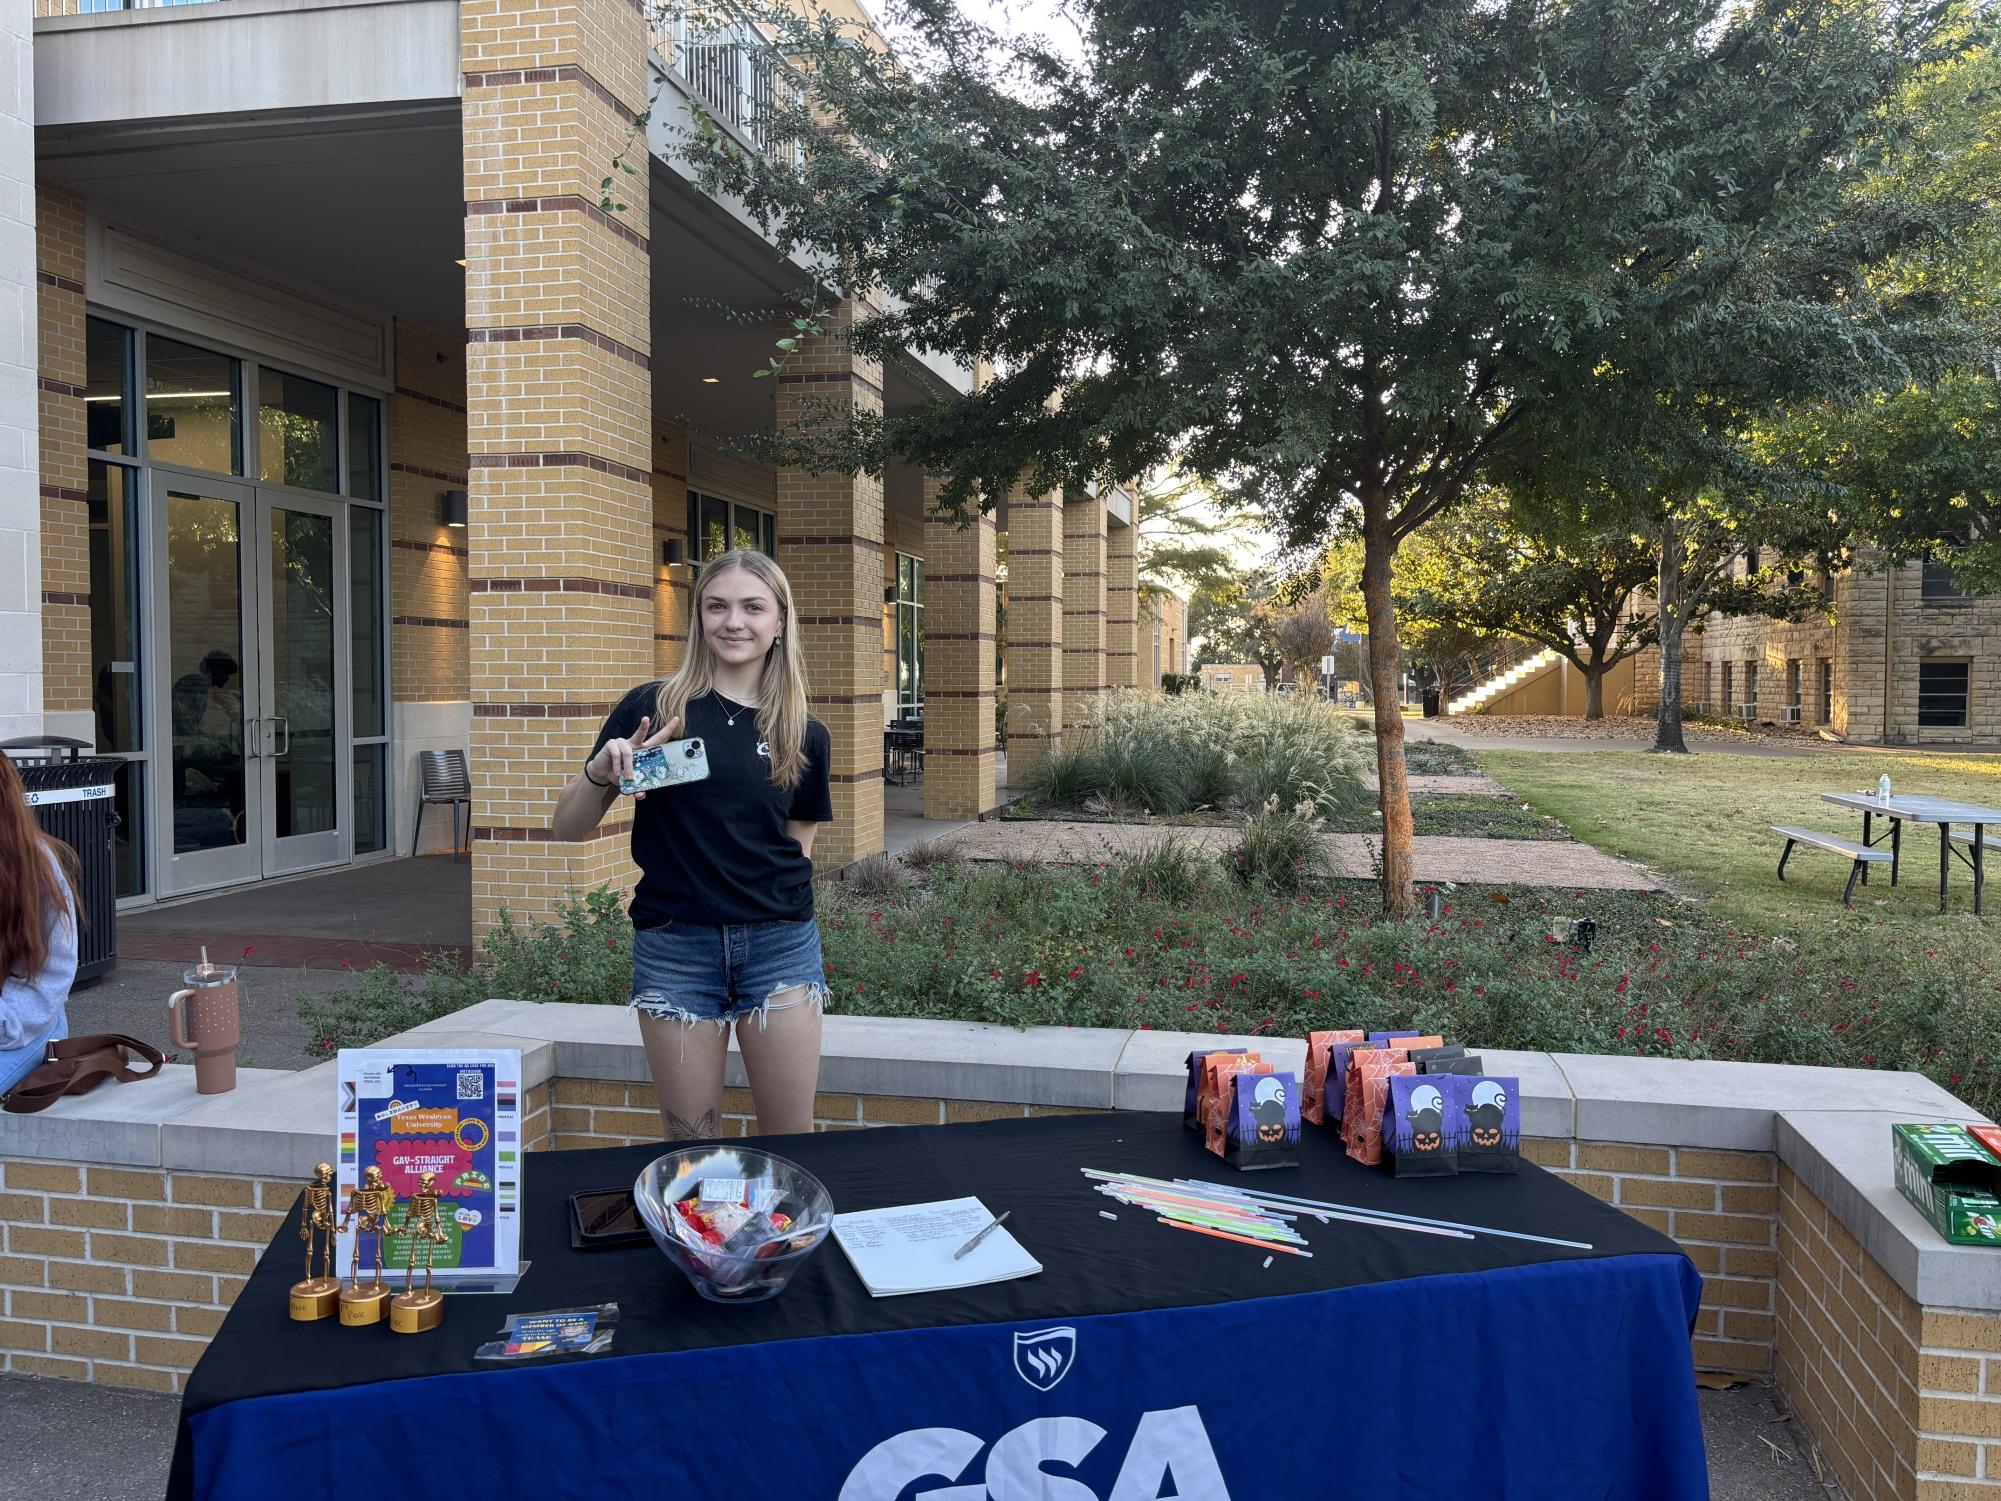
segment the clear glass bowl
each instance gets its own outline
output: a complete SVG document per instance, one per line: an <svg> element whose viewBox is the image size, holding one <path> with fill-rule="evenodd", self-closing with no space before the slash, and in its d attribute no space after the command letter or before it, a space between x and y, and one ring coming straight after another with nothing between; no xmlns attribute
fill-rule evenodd
<svg viewBox="0 0 2001 1501"><path fill-rule="evenodd" d="M814 1175L789 1160L750 1148L706 1146L670 1152L652 1161L635 1182L635 1196L639 1212L656 1245L687 1277L700 1297L717 1302L751 1302L775 1297L830 1232L834 1210L828 1191ZM751 1203L790 1216L792 1223L785 1232L742 1255L692 1243L674 1229L675 1205L684 1198L699 1197L703 1183L721 1179L742 1179Z"/></svg>

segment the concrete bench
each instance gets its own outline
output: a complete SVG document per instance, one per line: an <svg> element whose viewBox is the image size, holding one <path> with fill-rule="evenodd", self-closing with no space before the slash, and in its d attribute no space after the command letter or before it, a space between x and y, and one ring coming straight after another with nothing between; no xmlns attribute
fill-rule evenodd
<svg viewBox="0 0 2001 1501"><path fill-rule="evenodd" d="M1891 852L1809 829L1785 826L1772 826L1772 831L1784 837L1786 842L1778 863L1778 877L1782 882L1787 861L1796 845L1805 845L1844 855L1853 861L1844 892L1844 906L1852 905L1852 894L1858 878L1869 864L1891 861Z"/></svg>

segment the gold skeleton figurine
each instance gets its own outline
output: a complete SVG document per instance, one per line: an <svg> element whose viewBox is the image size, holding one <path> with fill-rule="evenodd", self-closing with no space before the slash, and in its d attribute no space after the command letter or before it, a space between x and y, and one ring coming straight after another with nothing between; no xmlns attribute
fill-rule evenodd
<svg viewBox="0 0 2001 1501"><path fill-rule="evenodd" d="M352 1222L356 1231L351 1266L352 1285L339 1294L341 1317L343 1324L368 1324L379 1322L389 1291L383 1280L383 1244L395 1202L394 1192L387 1184L379 1167L371 1165L364 1170L362 1181L352 1190L339 1228L344 1233ZM374 1273L372 1282L364 1287L359 1280L362 1237L374 1235Z"/></svg>
<svg viewBox="0 0 2001 1501"><path fill-rule="evenodd" d="M409 1238L406 1290L391 1300L391 1327L395 1332L412 1333L435 1327L441 1320L442 1296L432 1288L432 1271L437 1245L448 1243L451 1236L441 1225L439 1197L434 1188L436 1173L428 1170L419 1176L417 1190L407 1202L399 1232ZM425 1285L421 1292L415 1287L415 1264L421 1247L425 1264Z"/></svg>
<svg viewBox="0 0 2001 1501"><path fill-rule="evenodd" d="M323 1161L315 1166L313 1178L304 1191L299 1235L305 1246L305 1278L290 1289L290 1315L293 1320L312 1321L332 1315L341 1283L333 1273L335 1250L335 1214L334 1168ZM320 1272L315 1274L316 1243L319 1251Z"/></svg>

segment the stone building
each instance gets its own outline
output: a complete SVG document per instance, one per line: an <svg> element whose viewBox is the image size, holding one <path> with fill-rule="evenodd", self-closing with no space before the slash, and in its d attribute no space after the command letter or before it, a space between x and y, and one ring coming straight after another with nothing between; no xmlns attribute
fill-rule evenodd
<svg viewBox="0 0 2001 1501"><path fill-rule="evenodd" d="M815 712L833 732L835 817L815 856L839 865L882 847L884 723L921 707L925 721L924 812L967 819L996 805L996 540L1012 543L1007 754L1018 776L1058 737L1086 725L1100 689L1141 681L1133 498L1120 491L1004 496L994 514L965 530L929 516L933 482L911 469L828 477L746 461L732 445L825 400L890 412L971 390L972 372L917 350L877 366L849 351L846 305L770 379L754 379L780 334L702 309L774 309L812 277L667 158L668 135L699 104L751 150L762 150L753 59L742 34L669 35L628 0L230 0L126 10L100 0L37 0L31 43L7 51L0 168L16 186L0 278L14 288L0 476L0 728L73 736L118 759L119 893L135 903L412 852L421 750L464 749L471 767L475 920L545 910L560 892L629 878L623 821L575 845L550 839L549 810L613 701L681 659L695 564L728 545L773 551L794 583ZM447 820L431 819L425 847L443 847ZM608 172L622 201L600 207Z"/></svg>
<svg viewBox="0 0 2001 1501"><path fill-rule="evenodd" d="M1830 580L1831 615L1793 624L1752 617L1713 618L1692 642L1684 697L1705 702L1712 713L1827 728L1853 742L1903 745L1991 744L2001 739L2001 598L1963 593L1947 568L1928 562L1883 569L1867 560Z"/></svg>

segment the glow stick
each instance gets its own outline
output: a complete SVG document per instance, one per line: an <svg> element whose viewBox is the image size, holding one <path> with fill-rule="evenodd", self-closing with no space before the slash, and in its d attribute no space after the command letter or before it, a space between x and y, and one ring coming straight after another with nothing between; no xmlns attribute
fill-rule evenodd
<svg viewBox="0 0 2001 1501"><path fill-rule="evenodd" d="M1272 1242L1252 1240L1242 1236L1176 1221L1163 1219L1158 1223L1191 1232L1248 1245L1261 1249L1274 1250L1311 1259L1311 1252Z"/></svg>
<svg viewBox="0 0 2001 1501"><path fill-rule="evenodd" d="M1482 1225L1416 1216L1367 1207L1317 1201L1245 1190L1199 1180L1179 1180L1186 1186L1196 1187L1244 1200L1283 1204L1322 1214L1357 1214L1377 1217L1414 1226L1430 1226L1587 1251L1596 1249L1591 1243L1506 1230Z"/></svg>

